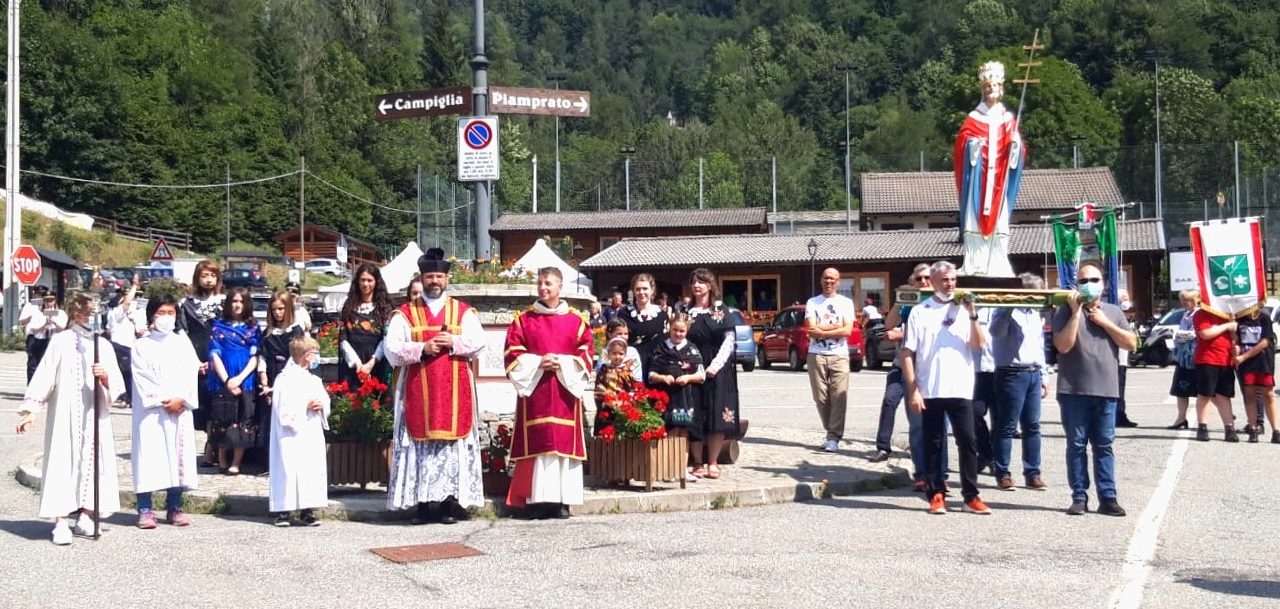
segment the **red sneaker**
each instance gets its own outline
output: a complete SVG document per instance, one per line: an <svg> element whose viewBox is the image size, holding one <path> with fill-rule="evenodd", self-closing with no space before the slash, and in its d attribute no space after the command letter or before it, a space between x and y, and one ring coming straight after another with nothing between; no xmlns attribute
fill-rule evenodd
<svg viewBox="0 0 1280 609"><path fill-rule="evenodd" d="M944 496L942 493L935 493L930 502L929 513L936 515L945 515L947 512Z"/></svg>
<svg viewBox="0 0 1280 609"><path fill-rule="evenodd" d="M976 514L985 515L991 515L992 511L979 497L975 497L963 503L963 511Z"/></svg>

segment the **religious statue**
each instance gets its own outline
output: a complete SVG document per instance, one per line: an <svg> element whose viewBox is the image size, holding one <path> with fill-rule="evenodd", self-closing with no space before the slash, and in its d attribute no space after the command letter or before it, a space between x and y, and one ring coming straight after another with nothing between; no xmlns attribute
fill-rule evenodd
<svg viewBox="0 0 1280 609"><path fill-rule="evenodd" d="M1005 74L1003 63L989 62L982 65L979 72L983 100L968 114L953 144L954 172L959 198L959 224L965 255L960 274L994 277L1013 277L1014 273L1008 258L1010 216L1018 194L1025 158L1025 148L1018 130L1018 117L1003 105Z"/></svg>

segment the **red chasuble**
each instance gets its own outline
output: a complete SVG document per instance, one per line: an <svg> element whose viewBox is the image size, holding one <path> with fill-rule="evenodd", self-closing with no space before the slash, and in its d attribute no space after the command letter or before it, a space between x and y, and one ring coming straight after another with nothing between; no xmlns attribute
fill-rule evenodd
<svg viewBox="0 0 1280 609"><path fill-rule="evenodd" d="M512 462L547 455L582 460L586 459L581 400L561 384L555 373L544 373L529 397L517 397L515 430L510 456ZM536 355L563 354L579 358L587 370L591 370L592 352L592 335L586 320L572 308L563 314L543 314L527 309L516 317L508 329L504 362L509 372L519 356L527 353Z"/></svg>
<svg viewBox="0 0 1280 609"><path fill-rule="evenodd" d="M441 353L405 367L405 385L404 414L407 430L415 441L431 440L450 441L461 439L470 434L474 413L472 374L468 359ZM447 297L438 315L433 315L425 305L406 303L398 309L411 326L411 334L413 342L426 342L444 330L455 336L461 335L461 317L471 309L466 303Z"/></svg>

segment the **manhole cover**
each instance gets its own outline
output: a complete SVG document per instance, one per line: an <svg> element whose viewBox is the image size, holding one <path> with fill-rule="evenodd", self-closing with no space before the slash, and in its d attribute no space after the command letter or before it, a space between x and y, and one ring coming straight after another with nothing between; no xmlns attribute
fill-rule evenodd
<svg viewBox="0 0 1280 609"><path fill-rule="evenodd" d="M482 551L457 543L438 543L434 544L427 544L377 548L370 550L374 553L388 560L401 564L416 562L457 558L484 555Z"/></svg>

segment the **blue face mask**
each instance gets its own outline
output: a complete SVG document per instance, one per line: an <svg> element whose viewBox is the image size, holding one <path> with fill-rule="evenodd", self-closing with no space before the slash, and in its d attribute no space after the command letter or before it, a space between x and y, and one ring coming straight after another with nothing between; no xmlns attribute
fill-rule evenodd
<svg viewBox="0 0 1280 609"><path fill-rule="evenodd" d="M1103 285L1099 282L1091 282L1087 283L1083 283L1077 286L1077 290L1086 302L1093 302L1099 299L1103 293Z"/></svg>
<svg viewBox="0 0 1280 609"><path fill-rule="evenodd" d="M307 358L307 366L308 370L315 370L319 367L320 363L318 354L312 352Z"/></svg>

